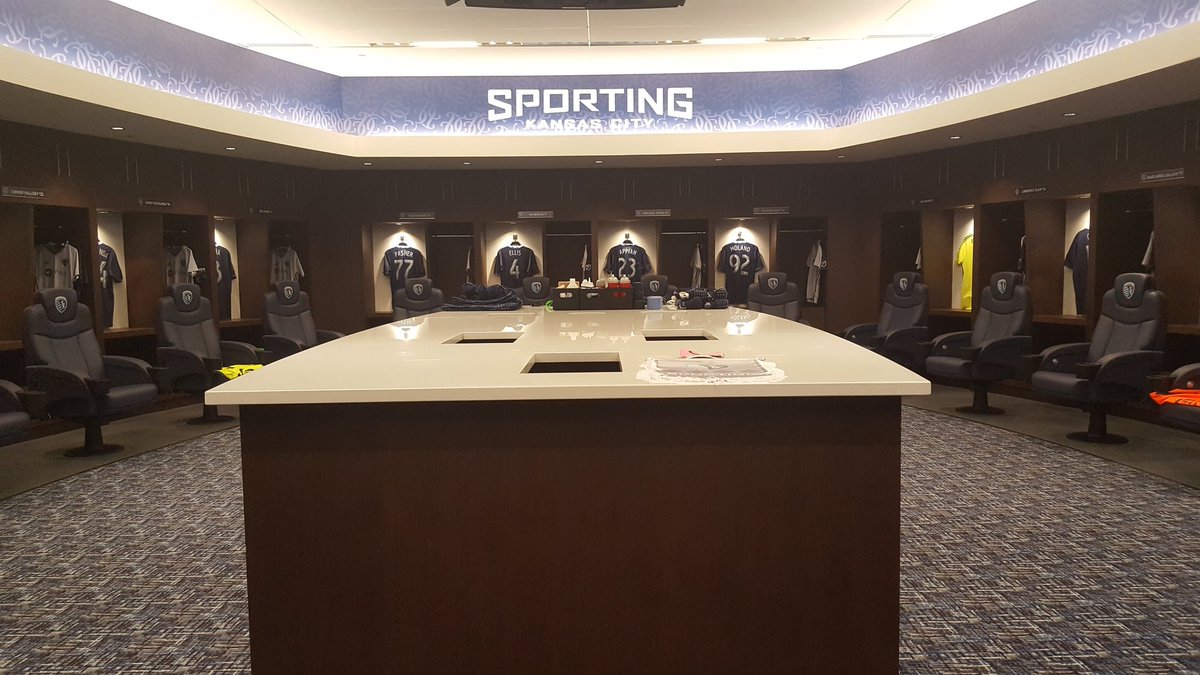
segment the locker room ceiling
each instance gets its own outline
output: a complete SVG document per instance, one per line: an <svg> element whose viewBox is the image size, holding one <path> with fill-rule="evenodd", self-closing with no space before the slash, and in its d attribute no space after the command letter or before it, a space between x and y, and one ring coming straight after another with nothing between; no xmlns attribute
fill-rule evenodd
<svg viewBox="0 0 1200 675"><path fill-rule="evenodd" d="M110 0L116 3L197 32L338 76L608 74L840 69L902 50L982 22L1028 4L1034 0L841 0L832 3L807 0L688 0L683 8L636 10L517 10L445 5L444 0L194 0L181 3L158 0ZM478 48L413 47L426 42L470 42ZM759 44L709 44L701 40L764 38Z"/></svg>

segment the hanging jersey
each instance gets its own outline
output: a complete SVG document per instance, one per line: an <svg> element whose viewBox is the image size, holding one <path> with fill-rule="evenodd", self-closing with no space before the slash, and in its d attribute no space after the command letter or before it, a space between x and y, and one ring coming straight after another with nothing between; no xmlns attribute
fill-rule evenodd
<svg viewBox="0 0 1200 675"><path fill-rule="evenodd" d="M700 287L702 283L703 260L700 245L696 244L690 265L692 270L692 287Z"/></svg>
<svg viewBox="0 0 1200 675"><path fill-rule="evenodd" d="M718 271L725 273L725 287L729 294L729 302L736 304L742 304L746 303L747 290L752 283L757 272L765 268L765 264L757 245L745 242L732 242L724 246L721 250L718 257Z"/></svg>
<svg viewBox="0 0 1200 675"><path fill-rule="evenodd" d="M232 259L230 251L224 247L218 245L216 248L216 258L217 280L218 284L230 284L236 277L236 272L233 267Z"/></svg>
<svg viewBox="0 0 1200 675"><path fill-rule="evenodd" d="M606 257L604 271L618 278L627 277L632 281L637 280L643 275L652 273L653 269L647 253L643 247L633 244L622 244L611 248Z"/></svg>
<svg viewBox="0 0 1200 675"><path fill-rule="evenodd" d="M500 277L501 285L507 288L521 288L523 279L539 273L539 268L533 251L525 246L506 246L498 251L493 263L493 272Z"/></svg>
<svg viewBox="0 0 1200 675"><path fill-rule="evenodd" d="M388 277L393 295L400 289L404 287L406 279L423 277L427 276L423 254L417 249L407 246L398 246L388 249L385 253L381 263L383 275Z"/></svg>
<svg viewBox="0 0 1200 675"><path fill-rule="evenodd" d="M183 283L192 283L194 275L201 271L197 265L191 249L185 245L177 248L167 247L164 251L164 263L166 282L168 286Z"/></svg>
<svg viewBox="0 0 1200 675"><path fill-rule="evenodd" d="M812 304L817 304L819 300L821 277L826 264L823 249L821 242L817 240L811 248L806 261L808 269L806 288L806 301Z"/></svg>
<svg viewBox="0 0 1200 675"><path fill-rule="evenodd" d="M962 304L961 309L970 311L972 300L973 258L973 234L968 234L963 240L958 250L955 261L963 270L961 293Z"/></svg>
<svg viewBox="0 0 1200 675"><path fill-rule="evenodd" d="M100 267L100 279L102 295L102 306L104 323L104 327L112 327L114 322L115 302L115 293L113 284L123 282L123 275L116 252L112 247L102 242L98 244Z"/></svg>
<svg viewBox="0 0 1200 675"><path fill-rule="evenodd" d="M281 249L277 248L272 250L270 272L270 282L274 284L282 281L298 281L305 273L295 250L290 247Z"/></svg>
<svg viewBox="0 0 1200 675"><path fill-rule="evenodd" d="M1088 283L1090 231L1086 227L1077 233L1071 243L1064 261L1064 266L1072 270L1072 280L1074 289L1076 314L1083 314L1085 310Z"/></svg>
<svg viewBox="0 0 1200 675"><path fill-rule="evenodd" d="M39 245L35 251L35 269L37 273L36 286L39 291L49 288L73 288L74 283L81 276L80 258L78 250L70 244L57 244L50 243Z"/></svg>

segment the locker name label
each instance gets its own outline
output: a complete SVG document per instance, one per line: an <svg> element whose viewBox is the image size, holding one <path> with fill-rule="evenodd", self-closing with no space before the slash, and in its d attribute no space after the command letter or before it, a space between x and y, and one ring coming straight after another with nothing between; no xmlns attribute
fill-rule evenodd
<svg viewBox="0 0 1200 675"><path fill-rule="evenodd" d="M1140 179L1142 183L1176 180L1180 180L1185 178L1185 169L1179 167L1178 169L1164 170L1142 173Z"/></svg>
<svg viewBox="0 0 1200 675"><path fill-rule="evenodd" d="M550 219L554 217L554 211L547 210L543 211L536 211L533 210L529 211L518 211L518 219Z"/></svg>
<svg viewBox="0 0 1200 675"><path fill-rule="evenodd" d="M753 215L790 215L790 207L753 207Z"/></svg>
<svg viewBox="0 0 1200 675"><path fill-rule="evenodd" d="M173 206L172 201L149 199L139 199L138 202L139 205L155 207L169 208Z"/></svg>
<svg viewBox="0 0 1200 675"><path fill-rule="evenodd" d="M635 209L635 217L670 217L672 214L672 209Z"/></svg>
<svg viewBox="0 0 1200 675"><path fill-rule="evenodd" d="M397 220L435 220L435 212L400 212L397 216Z"/></svg>
<svg viewBox="0 0 1200 675"><path fill-rule="evenodd" d="M9 186L0 186L0 196L5 197L14 197L36 199L46 199L46 192L42 190Z"/></svg>

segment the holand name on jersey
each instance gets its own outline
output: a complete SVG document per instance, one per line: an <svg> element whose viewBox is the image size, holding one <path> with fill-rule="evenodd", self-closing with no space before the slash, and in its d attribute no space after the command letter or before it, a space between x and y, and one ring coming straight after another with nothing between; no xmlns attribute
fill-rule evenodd
<svg viewBox="0 0 1200 675"><path fill-rule="evenodd" d="M650 115L683 119L692 119L694 115L694 95L692 87L662 87L653 89L634 88L526 89L488 89L487 96L489 105L488 120L493 122L525 117L527 112L532 111L547 115L580 114L586 112L624 113L642 116L641 119L576 120L526 120L526 128L556 128L553 123L557 122L562 128L579 130L652 126L655 120Z"/></svg>

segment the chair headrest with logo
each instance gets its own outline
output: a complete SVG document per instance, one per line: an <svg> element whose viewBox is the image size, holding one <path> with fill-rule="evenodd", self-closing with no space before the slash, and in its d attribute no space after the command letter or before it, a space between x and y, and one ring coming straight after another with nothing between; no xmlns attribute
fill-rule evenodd
<svg viewBox="0 0 1200 675"><path fill-rule="evenodd" d="M432 294L433 285L430 278L426 277L405 279L405 294L410 300L417 301L428 300Z"/></svg>
<svg viewBox="0 0 1200 675"><path fill-rule="evenodd" d="M906 297L911 296L916 284L921 283L921 275L916 272L899 272L894 275L892 283L893 289L897 296Z"/></svg>
<svg viewBox="0 0 1200 675"><path fill-rule="evenodd" d="M52 289L43 289L37 293L36 301L42 305L49 320L55 323L67 323L72 321L76 318L78 307L78 298L76 292L72 289Z"/></svg>
<svg viewBox="0 0 1200 675"><path fill-rule="evenodd" d="M1146 291L1154 288L1153 279L1150 275L1142 273L1125 273L1117 276L1114 283L1114 293L1117 304L1122 307L1133 308L1141 306Z"/></svg>
<svg viewBox="0 0 1200 675"><path fill-rule="evenodd" d="M170 290L176 310L182 313L185 313L197 311L200 307L201 294L199 285L194 284L185 283L172 285Z"/></svg>
<svg viewBox="0 0 1200 675"><path fill-rule="evenodd" d="M777 295L782 294L786 291L787 285L787 277L786 273L772 273L766 272L758 274L758 279L759 291L765 295Z"/></svg>
<svg viewBox="0 0 1200 675"><path fill-rule="evenodd" d="M294 281L282 281L275 284L275 288L278 301L283 305L294 305L299 301L301 292L298 283Z"/></svg>

